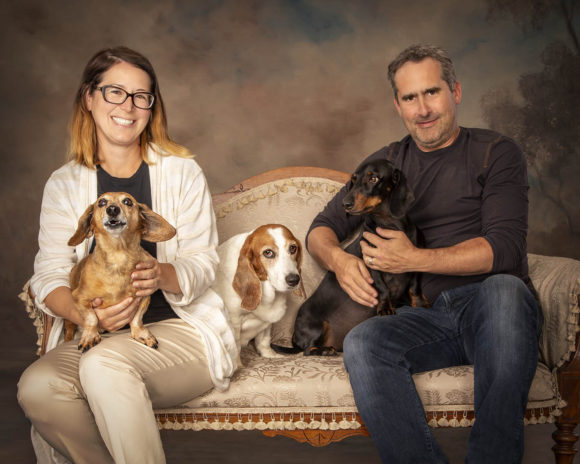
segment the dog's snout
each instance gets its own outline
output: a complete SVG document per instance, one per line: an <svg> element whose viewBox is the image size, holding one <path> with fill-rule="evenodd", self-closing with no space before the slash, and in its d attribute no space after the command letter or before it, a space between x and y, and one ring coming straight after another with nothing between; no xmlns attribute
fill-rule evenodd
<svg viewBox="0 0 580 464"><path fill-rule="evenodd" d="M287 284L292 287L295 287L300 281L300 276L297 274L288 274L285 279Z"/></svg>
<svg viewBox="0 0 580 464"><path fill-rule="evenodd" d="M354 206L354 201L353 197L348 196L343 199L343 208L347 211L351 210Z"/></svg>
<svg viewBox="0 0 580 464"><path fill-rule="evenodd" d="M120 210L119 206L112 204L114 205L109 205L106 209L106 213L111 217L116 217L119 215L120 211Z"/></svg>

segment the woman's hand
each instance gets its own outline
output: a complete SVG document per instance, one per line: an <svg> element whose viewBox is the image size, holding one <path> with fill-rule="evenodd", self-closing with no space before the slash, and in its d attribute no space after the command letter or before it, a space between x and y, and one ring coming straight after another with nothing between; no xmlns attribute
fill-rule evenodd
<svg viewBox="0 0 580 464"><path fill-rule="evenodd" d="M179 285L175 269L171 264L158 262L156 259L152 257L137 264L135 270L131 275L133 281L132 285L137 290L135 294L138 297L142 297L149 296L159 289L177 294L181 293L181 289Z"/></svg>
<svg viewBox="0 0 580 464"><path fill-rule="evenodd" d="M147 296L151 295L160 289L173 293L180 294L181 290L175 269L170 263L161 263L154 258L150 258L137 264L131 276L133 280L133 286L137 291L134 296Z"/></svg>
<svg viewBox="0 0 580 464"><path fill-rule="evenodd" d="M157 290L160 288L160 283L162 271L160 263L155 258L151 258L137 264L135 270L131 275L133 287L137 290L135 294L138 297L143 297L152 295Z"/></svg>
<svg viewBox="0 0 580 464"><path fill-rule="evenodd" d="M105 308L101 308L102 302L102 298L96 298L92 301L92 305L99 322L98 326L102 329L112 333L125 327L134 317L142 298L140 297L129 297L119 303L113 305Z"/></svg>

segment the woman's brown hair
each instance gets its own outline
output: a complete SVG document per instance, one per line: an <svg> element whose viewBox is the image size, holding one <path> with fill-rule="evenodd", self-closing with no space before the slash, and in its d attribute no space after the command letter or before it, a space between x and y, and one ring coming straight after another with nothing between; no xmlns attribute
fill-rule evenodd
<svg viewBox="0 0 580 464"><path fill-rule="evenodd" d="M151 92L155 97L150 120L140 137L141 156L148 164L147 150L150 145L161 155L174 155L186 158L193 157L188 149L176 143L169 137L165 110L158 83L153 67L147 58L135 51L123 46L101 50L90 59L83 72L81 83L75 98L69 129L70 135L70 141L68 153L68 159L93 169L98 164L96 127L92 116L86 105L86 94L96 89L101 81L103 74L114 65L120 62L126 62L139 68L147 73L151 81Z"/></svg>

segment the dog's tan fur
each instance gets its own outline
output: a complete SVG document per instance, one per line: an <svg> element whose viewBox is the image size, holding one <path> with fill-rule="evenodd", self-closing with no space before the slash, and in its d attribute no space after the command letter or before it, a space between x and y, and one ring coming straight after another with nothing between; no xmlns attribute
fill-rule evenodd
<svg viewBox="0 0 580 464"><path fill-rule="evenodd" d="M78 348L84 352L100 342L97 317L92 307L92 301L96 298L102 298L102 307L107 307L115 304L130 296L134 296L136 290L132 285L131 275L137 264L151 257L140 245L141 238L154 243L171 239L177 232L168 222L145 205L137 202L132 196L124 192L109 192L100 196L95 203L89 206L79 220L78 228L68 242L68 246L76 246L94 234L96 242L95 250L79 262L71 271L70 279L72 294L76 306L84 321L83 331L79 343ZM152 348L157 348L157 340L142 323L142 318L149 304L150 296L142 298L138 309L130 324L131 334L134 339ZM65 341L73 338L76 327L71 321L65 321ZM115 212L117 207L122 222L116 228L106 224L113 217L107 212Z"/></svg>

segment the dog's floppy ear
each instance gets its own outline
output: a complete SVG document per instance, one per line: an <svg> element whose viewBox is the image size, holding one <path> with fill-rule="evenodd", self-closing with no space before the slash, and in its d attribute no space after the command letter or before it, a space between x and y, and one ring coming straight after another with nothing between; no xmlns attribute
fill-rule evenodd
<svg viewBox="0 0 580 464"><path fill-rule="evenodd" d="M298 240L297 243L297 265L298 271L300 275L300 281L299 286L292 292L297 296L306 299L307 297L304 287L301 272L302 256L303 258L302 246Z"/></svg>
<svg viewBox="0 0 580 464"><path fill-rule="evenodd" d="M141 221L141 238L150 242L162 242L170 239L174 237L176 233L176 229L172 226L161 216L153 211L145 204L140 203L138 204Z"/></svg>
<svg viewBox="0 0 580 464"><path fill-rule="evenodd" d="M72 237L69 239L68 244L70 246L76 246L82 243L85 239L90 237L93 233L92 221L94 208L94 204L90 204L85 211L78 221L78 225L76 230Z"/></svg>
<svg viewBox="0 0 580 464"><path fill-rule="evenodd" d="M393 190L390 199L390 207L391 213L395 218L399 219L405 216L405 215L415 199L414 195L410 188L408 187L406 179L404 175L399 169L395 169L392 176L393 186Z"/></svg>
<svg viewBox="0 0 580 464"><path fill-rule="evenodd" d="M250 310L255 310L260 303L262 294L260 278L255 267L256 258L252 245L252 237L250 234L246 239L240 251L237 268L233 281L233 287L236 292L241 298L241 305L243 309ZM261 271L265 273L263 269L260 264ZM256 259L259 261L259 257Z"/></svg>

